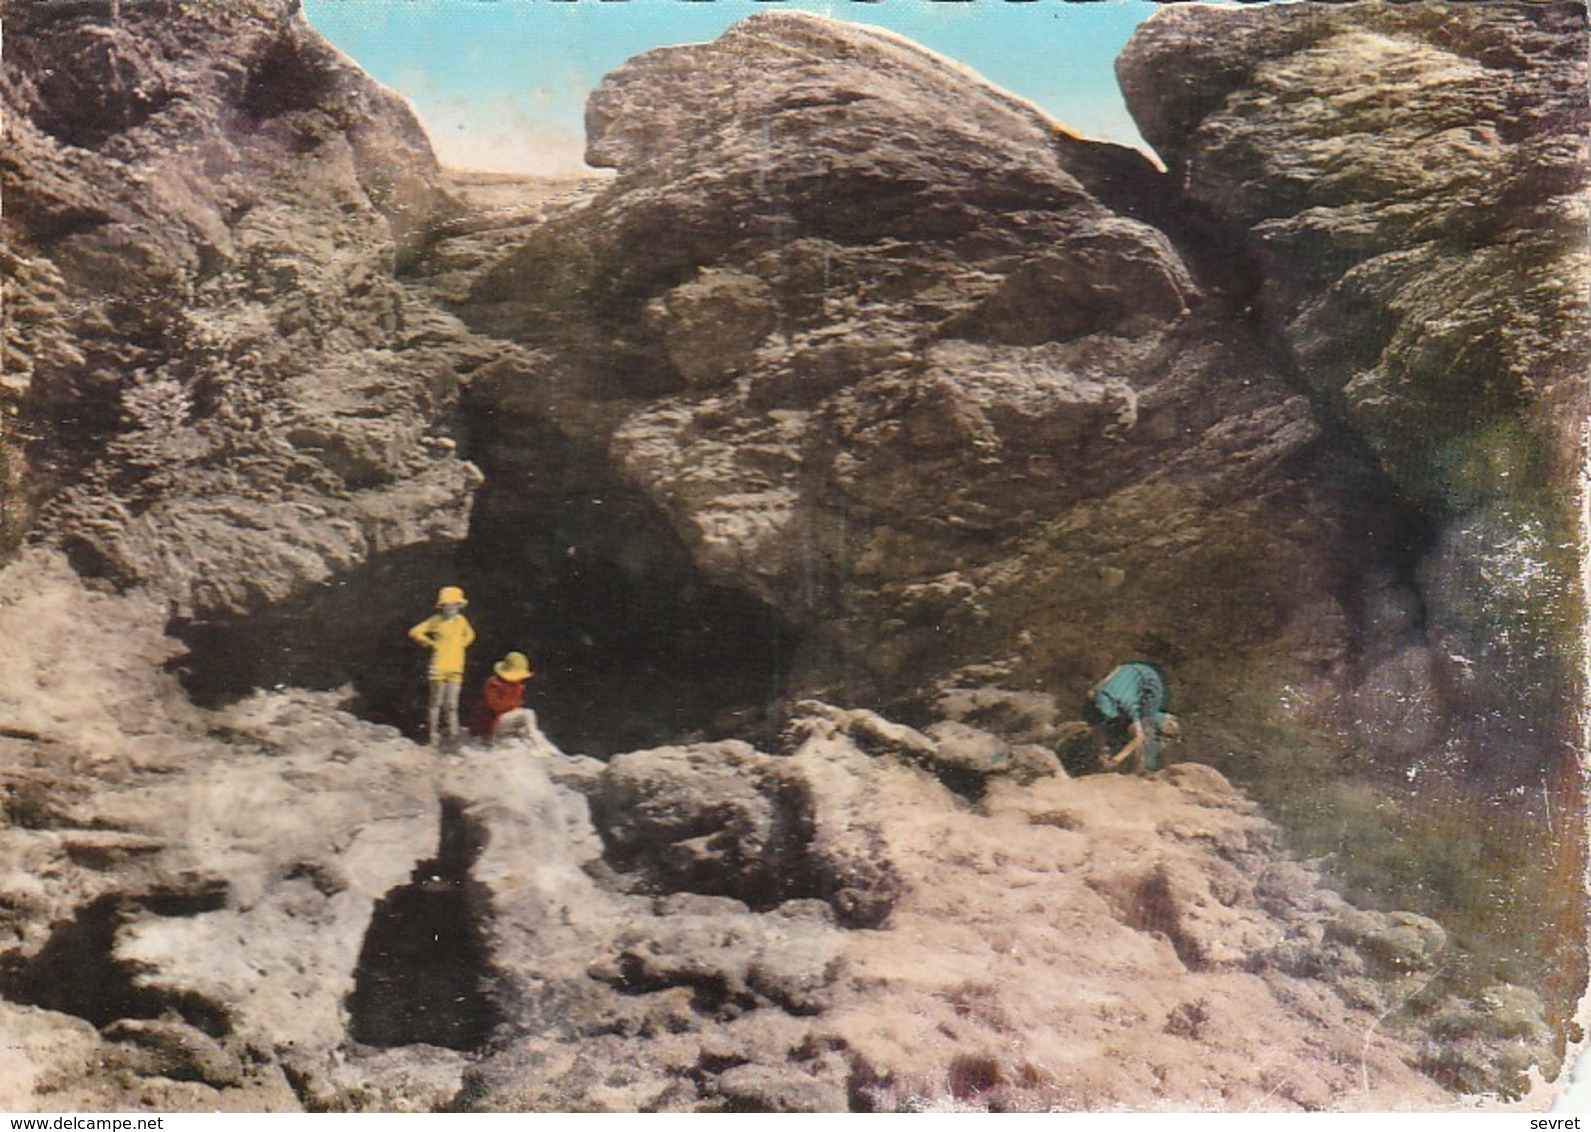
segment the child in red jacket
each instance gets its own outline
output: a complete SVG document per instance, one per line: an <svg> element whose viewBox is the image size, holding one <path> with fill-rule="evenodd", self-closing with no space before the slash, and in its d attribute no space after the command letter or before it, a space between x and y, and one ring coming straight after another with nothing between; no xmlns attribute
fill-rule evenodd
<svg viewBox="0 0 1591 1132"><path fill-rule="evenodd" d="M471 730L477 736L494 742L516 732L527 739L535 737L535 714L524 707L527 681L534 675L527 657L520 652L510 652L494 666L494 673L485 684L482 701L472 716Z"/></svg>

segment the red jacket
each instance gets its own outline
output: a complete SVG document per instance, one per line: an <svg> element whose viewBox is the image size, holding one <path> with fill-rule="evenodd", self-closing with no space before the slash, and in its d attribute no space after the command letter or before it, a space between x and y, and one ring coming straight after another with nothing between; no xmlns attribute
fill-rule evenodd
<svg viewBox="0 0 1591 1132"><path fill-rule="evenodd" d="M484 687L482 701L471 716L471 732L482 738L490 738L499 718L508 712L524 708L526 681L513 682L505 680L494 674L487 681Z"/></svg>

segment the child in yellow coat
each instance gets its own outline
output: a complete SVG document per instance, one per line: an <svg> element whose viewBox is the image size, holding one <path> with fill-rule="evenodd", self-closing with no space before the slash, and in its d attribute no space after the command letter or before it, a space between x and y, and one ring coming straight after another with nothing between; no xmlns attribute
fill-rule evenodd
<svg viewBox="0 0 1591 1132"><path fill-rule="evenodd" d="M440 724L445 720L449 738L456 741L460 732L459 703L465 668L466 651L477 635L461 611L467 603L464 593L458 586L447 586L440 590L437 602L437 612L410 630L409 638L432 650L428 671L429 690L427 739L433 744L437 742Z"/></svg>

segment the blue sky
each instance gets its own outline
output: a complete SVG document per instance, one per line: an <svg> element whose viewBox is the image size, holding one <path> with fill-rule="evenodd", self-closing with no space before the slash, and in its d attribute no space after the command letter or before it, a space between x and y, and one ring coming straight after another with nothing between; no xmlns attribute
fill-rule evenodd
<svg viewBox="0 0 1591 1132"><path fill-rule="evenodd" d="M464 168L559 174L582 169L584 99L604 76L635 54L661 45L708 41L748 14L771 9L797 9L888 28L969 66L996 84L1033 102L1062 124L1087 136L1144 147L1121 101L1111 65L1134 28L1160 6L1145 0L1102 0L1096 3L999 0L534 0L304 0L309 23L377 79L408 97L424 121L443 164Z"/></svg>

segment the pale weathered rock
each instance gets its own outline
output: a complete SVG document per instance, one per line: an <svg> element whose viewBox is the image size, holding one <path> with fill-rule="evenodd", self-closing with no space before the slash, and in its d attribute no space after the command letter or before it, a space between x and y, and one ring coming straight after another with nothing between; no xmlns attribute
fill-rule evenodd
<svg viewBox="0 0 1591 1132"><path fill-rule="evenodd" d="M243 1082L243 1069L238 1057L201 1031L183 1023L154 1020L121 1019L104 1028L102 1035L109 1041L127 1047L117 1060L141 1075L196 1081L221 1089L236 1087Z"/></svg>
<svg viewBox="0 0 1591 1132"><path fill-rule="evenodd" d="M824 771L799 760L771 757L739 742L626 754L612 760L601 781L592 785L593 817L608 847L608 859L618 870L635 871L649 884L665 890L732 896L762 910L791 900L828 899L843 923L873 927L885 918L893 901L893 868L852 825L849 812L835 812L824 790Z"/></svg>
<svg viewBox="0 0 1591 1132"><path fill-rule="evenodd" d="M772 1112L835 1112L847 1109L848 1099L844 1077L826 1079L811 1074L796 1066L773 1067L747 1064L733 1067L717 1075L712 1082L713 1091L729 1103L733 1111Z"/></svg>
<svg viewBox="0 0 1591 1132"><path fill-rule="evenodd" d="M28 647L2 659L53 683L53 695L8 669L3 676L9 714L41 735L8 753L18 769L36 760L75 768L82 796L27 807L33 830L7 824L0 839L0 871L26 920L10 920L0 978L5 994L103 1027L109 1046L89 1052L129 1071L103 1080L43 1053L36 1074L3 1102L8 1107L290 1108L297 1105L275 1056L278 1047L311 1063L344 1038L343 1009L374 899L401 879L436 839L437 796L424 771L426 755L391 731L338 715L323 696L263 694L220 715L195 710L156 658L170 653L161 607L145 598L90 594L57 558L34 551L5 572L30 598L0 608L8 639ZM84 640L119 641L120 650L84 652Z"/></svg>
<svg viewBox="0 0 1591 1132"><path fill-rule="evenodd" d="M93 812L134 834L158 822L167 840L143 886L68 855L51 828L0 830L0 863L36 869L29 916L56 921L52 931L11 945L0 968L8 994L72 985L52 1006L99 1015L115 1047L65 1015L4 1005L0 1019L27 1054L27 1076L0 1075L6 1107L307 1107L356 1111L580 1109L824 1109L962 1104L1001 1108L1136 1107L1183 1103L1259 1108L1437 1103L1443 1095L1397 1060L1413 1054L1390 1019L1367 1048L1363 1036L1407 976L1383 966L1262 968L1287 938L1324 940L1322 924L1360 922L1305 869L1282 873L1273 830L1215 770L1184 764L1150 782L1114 776L1021 783L995 775L976 809L933 779L911 757L969 737L963 725L908 729L880 715L809 706L787 756L729 743L636 752L599 769L537 740L439 756L331 709L332 697L265 693L219 714L186 709L140 731L137 707L170 680L137 660L107 673L102 715L33 717L101 763ZM750 846L773 815L804 825L790 845L816 880L813 893L760 912L727 896L633 894L614 865L632 866L644 843L598 835L627 815L681 833L703 814ZM131 639L158 640L158 611L137 598L104 596L60 604ZM1536 1052L1541 1034L1476 1022L1452 1055L1491 1074L1502 1046ZM35 661L56 666L72 646L40 616L48 601L24 614L0 607L1 625L42 633ZM74 584L65 570L34 565L32 591ZM1426 920L1374 915L1394 941ZM95 1079L86 1066L105 1056L132 1072ZM139 770L141 744L163 751L158 775ZM60 979L69 942L86 978ZM1151 1059L1145 1074L1122 1073L1129 1049ZM1353 957L1355 944L1340 936L1320 945ZM1443 996L1438 1008L1462 1014L1464 1000ZM1136 908L1111 904L1111 891L1138 898ZM38 807L37 825L70 811Z"/></svg>

